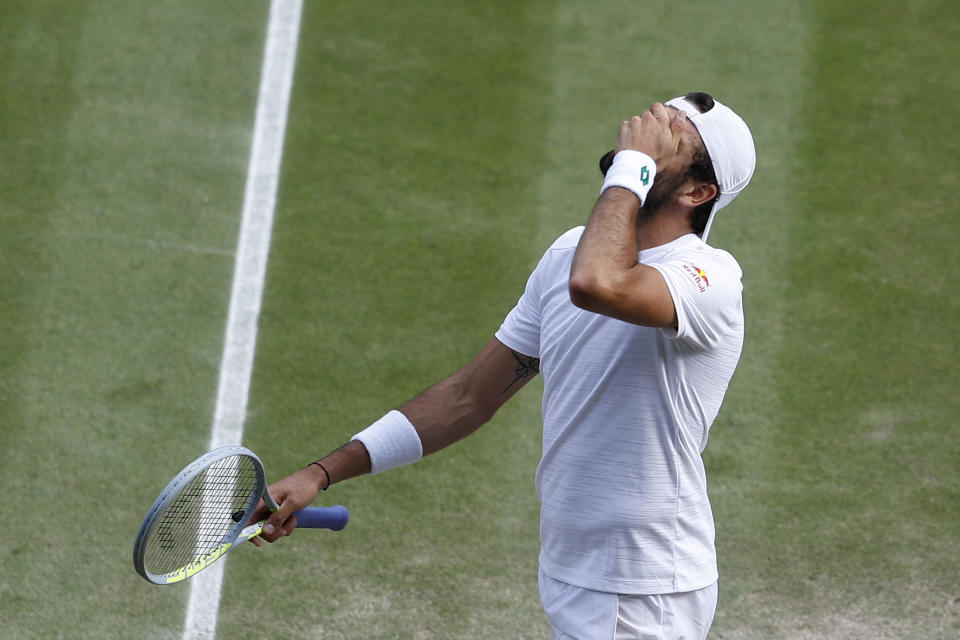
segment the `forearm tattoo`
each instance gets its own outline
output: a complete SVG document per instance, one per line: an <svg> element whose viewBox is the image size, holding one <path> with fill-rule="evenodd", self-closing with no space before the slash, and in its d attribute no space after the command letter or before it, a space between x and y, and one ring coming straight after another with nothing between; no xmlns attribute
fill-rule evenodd
<svg viewBox="0 0 960 640"><path fill-rule="evenodd" d="M516 383L539 374L540 359L527 356L511 351L512 354L517 364L515 371L515 378L502 390L501 395L510 390Z"/></svg>

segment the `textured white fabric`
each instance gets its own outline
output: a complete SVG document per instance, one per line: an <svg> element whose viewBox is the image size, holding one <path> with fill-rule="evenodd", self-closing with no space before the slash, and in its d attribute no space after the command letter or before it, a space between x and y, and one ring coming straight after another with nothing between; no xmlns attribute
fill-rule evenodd
<svg viewBox="0 0 960 640"><path fill-rule="evenodd" d="M613 640L617 624L618 604L616 594L586 589L567 584L547 576L541 568L539 574L538 583L541 602L551 627L552 640L582 639L599 640Z"/></svg>
<svg viewBox="0 0 960 640"><path fill-rule="evenodd" d="M644 595L623 595L590 590L566 584L549 577L541 570L539 576L539 588L542 605L550 623L552 640L704 640L707 636L716 611L718 591L717 582L695 591L670 594Z"/></svg>
<svg viewBox="0 0 960 640"><path fill-rule="evenodd" d="M639 254L640 261L662 273L675 302L678 330L642 327L579 309L570 302L569 290L570 267L583 227L568 231L550 247L529 279L526 290L495 336L505 345L524 355L539 357L545 384L543 399L543 454L535 480L541 503L541 566L548 576L572 585L620 594L664 594L698 589L717 581L713 523L701 453L740 354L743 337L740 267L729 253L709 247L693 234Z"/></svg>
<svg viewBox="0 0 960 640"><path fill-rule="evenodd" d="M390 469L419 461L423 453L421 440L414 426L404 414L396 410L392 410L364 430L353 436L352 440L359 440L368 451L371 461L371 475Z"/></svg>

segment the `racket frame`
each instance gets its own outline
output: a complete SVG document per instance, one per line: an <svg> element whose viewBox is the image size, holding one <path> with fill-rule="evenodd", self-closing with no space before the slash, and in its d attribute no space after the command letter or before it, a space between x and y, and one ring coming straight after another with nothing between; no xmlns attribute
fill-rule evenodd
<svg viewBox="0 0 960 640"><path fill-rule="evenodd" d="M172 584L186 580L224 556L233 547L261 534L263 522L244 527L247 517L241 517L237 523L230 527L213 549L180 568L166 574L155 574L145 567L145 556L149 541L165 510L174 503L183 489L209 467L219 461L232 456L244 456L252 460L255 476L254 486L243 508L243 515L252 513L261 498L272 512L279 507L267 490L263 463L256 454L243 446L224 446L204 454L189 464L170 481L151 506L137 534L134 545L133 558L135 568L140 575L150 582L159 585Z"/></svg>

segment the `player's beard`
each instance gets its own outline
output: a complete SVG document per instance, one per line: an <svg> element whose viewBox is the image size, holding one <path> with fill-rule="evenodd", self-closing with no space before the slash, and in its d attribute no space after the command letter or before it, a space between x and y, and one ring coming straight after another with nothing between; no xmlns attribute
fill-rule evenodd
<svg viewBox="0 0 960 640"><path fill-rule="evenodd" d="M653 215L666 204L671 201L686 178L685 172L669 171L665 170L657 173L653 184L639 213L639 219L643 219Z"/></svg>

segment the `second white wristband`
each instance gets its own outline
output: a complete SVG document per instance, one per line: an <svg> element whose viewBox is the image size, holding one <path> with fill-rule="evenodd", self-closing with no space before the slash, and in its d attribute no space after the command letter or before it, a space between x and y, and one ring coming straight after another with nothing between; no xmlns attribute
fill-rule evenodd
<svg viewBox="0 0 960 640"><path fill-rule="evenodd" d="M628 189L638 196L642 205L645 201L648 193L653 184L657 170L655 161L648 155L642 152L633 150L622 150L615 155L613 163L606 174L601 193L612 187L620 187Z"/></svg>
<svg viewBox="0 0 960 640"><path fill-rule="evenodd" d="M371 475L390 469L419 461L423 454L422 442L415 427L404 414L396 410L392 410L367 428L353 436L352 440L359 440L367 450L371 460Z"/></svg>

